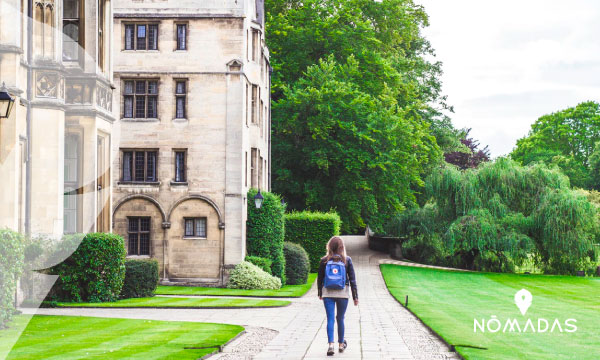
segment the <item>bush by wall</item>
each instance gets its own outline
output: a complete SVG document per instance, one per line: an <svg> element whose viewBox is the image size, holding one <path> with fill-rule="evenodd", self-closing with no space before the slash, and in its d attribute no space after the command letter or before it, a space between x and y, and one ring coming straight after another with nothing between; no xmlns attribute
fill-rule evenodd
<svg viewBox="0 0 600 360"><path fill-rule="evenodd" d="M14 301L17 279L21 274L23 269L24 253L24 241L23 236L15 232L8 230L0 230L0 329L4 328L9 321L11 320L15 310L14 305Z"/></svg>
<svg viewBox="0 0 600 360"><path fill-rule="evenodd" d="M271 266L272 266L272 262L270 259L256 256L245 256L245 261L249 262L257 266L269 274L272 275Z"/></svg>
<svg viewBox="0 0 600 360"><path fill-rule="evenodd" d="M266 258L272 261L271 269L273 275L281 279L282 283L285 284L285 259L283 253L284 229L284 217L285 207L281 203L281 199L278 195L267 192L261 192L264 198L264 201L261 208L257 209L253 200L258 191L252 188L248 193L247 246L247 251L248 255Z"/></svg>
<svg viewBox="0 0 600 360"><path fill-rule="evenodd" d="M280 289L282 284L280 279L267 273L255 265L245 261L243 261L234 268L230 275L229 281L227 285L228 288L255 290L253 289L272 290Z"/></svg>
<svg viewBox="0 0 600 360"><path fill-rule="evenodd" d="M153 296L159 281L159 265L156 259L147 259L142 260L125 260L125 277L120 296L122 298L130 298L149 297Z"/></svg>
<svg viewBox="0 0 600 360"><path fill-rule="evenodd" d="M284 252L286 264L286 280L288 285L295 285L306 284L308 278L310 267L310 262L308 254L303 247L298 244L288 242L284 242Z"/></svg>
<svg viewBox="0 0 600 360"><path fill-rule="evenodd" d="M316 272L318 269L320 259L326 254L326 245L330 238L339 234L341 224L341 220L338 214L333 212L329 213L313 212L303 211L305 212L294 212L285 215L285 228L286 226L285 240L291 242L299 244L305 249L309 256L311 267L311 271Z"/></svg>
<svg viewBox="0 0 600 360"><path fill-rule="evenodd" d="M77 249L69 258L62 263L53 267L49 272L60 276L50 294L50 300L73 302L97 302L116 301L121 292L125 277L125 262L126 252L123 239L119 235L103 233L92 233L86 235Z"/></svg>

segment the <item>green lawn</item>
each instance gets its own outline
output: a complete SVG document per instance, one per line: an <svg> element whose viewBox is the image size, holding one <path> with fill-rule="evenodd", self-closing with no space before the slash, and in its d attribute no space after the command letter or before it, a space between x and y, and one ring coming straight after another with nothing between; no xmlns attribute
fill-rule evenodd
<svg viewBox="0 0 600 360"><path fill-rule="evenodd" d="M598 359L600 352L600 279L555 276L458 272L391 265L380 265L391 294L404 304L405 296L409 296L408 308L450 344L456 346L457 351L467 359ZM474 331L474 319L489 320L493 314L498 317L504 329L507 319L517 319L523 330L529 317L535 326L536 332L505 332ZM532 304L525 316L521 315L514 301L515 292L523 288L531 292L533 297ZM564 321L570 318L576 319L577 332L569 333L565 331ZM537 332L537 322L539 318L547 319L551 325L547 332ZM562 334L556 329L550 332L554 319L559 319L563 328Z"/></svg>
<svg viewBox="0 0 600 360"><path fill-rule="evenodd" d="M31 359L59 360L66 359L141 359L145 360L164 359L197 359L216 350L243 330L242 326L204 323L178 322L82 317L57 316L34 316L6 359L24 360ZM0 349L4 345L2 333L12 330L0 330ZM17 316L14 322L26 322L26 316Z"/></svg>
<svg viewBox="0 0 600 360"><path fill-rule="evenodd" d="M136 298L120 300L114 302L96 303L70 303L60 302L56 303L56 307L64 307L123 308L218 308L234 308L279 307L290 305L290 301L254 299L207 298L188 298L166 297L150 297L148 298Z"/></svg>
<svg viewBox="0 0 600 360"><path fill-rule="evenodd" d="M173 286L159 286L156 292L159 295L183 295L206 296L235 296L258 297L301 297L309 291L318 274L312 272L309 276L307 284L301 285L286 285L278 290L251 290L231 289L221 288L199 287Z"/></svg>

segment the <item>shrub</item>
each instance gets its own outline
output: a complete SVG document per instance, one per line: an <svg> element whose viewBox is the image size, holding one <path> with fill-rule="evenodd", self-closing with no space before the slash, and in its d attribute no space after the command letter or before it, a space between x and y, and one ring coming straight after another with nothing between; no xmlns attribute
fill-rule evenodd
<svg viewBox="0 0 600 360"><path fill-rule="evenodd" d="M24 253L24 249L23 245L24 241L23 236L10 230L0 230L0 329L4 327L12 318L15 311L14 304L14 298L17 280L21 274L23 269Z"/></svg>
<svg viewBox="0 0 600 360"><path fill-rule="evenodd" d="M417 235L410 238L402 244L402 255L406 258L419 263L435 265L443 265L445 260L445 249L442 240L437 236L428 237L423 235Z"/></svg>
<svg viewBox="0 0 600 360"><path fill-rule="evenodd" d="M248 196L247 243L247 247L248 255L266 258L272 261L271 269L273 275L281 279L282 283L285 284L285 259L283 253L284 229L284 216L285 208L279 196L275 194L267 192L262 193L264 199L261 209L256 209L253 199L258 191L255 189L250 189Z"/></svg>
<svg viewBox="0 0 600 360"><path fill-rule="evenodd" d="M118 235L103 233L92 233L86 235L77 249L69 258L62 263L53 267L50 272L60 277L50 293L50 300L73 302L98 302L115 301L121 292L125 276L125 261L126 253L123 239Z"/></svg>
<svg viewBox="0 0 600 360"><path fill-rule="evenodd" d="M297 212L286 214L285 219L285 228L286 226L285 240L291 242L299 244L305 249L309 256L311 267L311 271L316 272L318 268L321 257L325 255L326 251L326 245L330 238L339 234L341 223L340 217L335 213L305 212Z"/></svg>
<svg viewBox="0 0 600 360"><path fill-rule="evenodd" d="M159 267L157 259L149 259L147 260L125 260L125 267L126 270L124 283L120 295L121 298L130 298L149 297L154 296L154 293L158 285L159 277Z"/></svg>
<svg viewBox="0 0 600 360"><path fill-rule="evenodd" d="M245 261L249 262L257 266L269 274L272 275L271 267L273 262L269 259L261 257L255 256L246 256Z"/></svg>
<svg viewBox="0 0 600 360"><path fill-rule="evenodd" d="M310 268L310 261L307 253L301 245L289 242L284 242L284 251L286 266L286 283L290 285L295 285L306 284Z"/></svg>
<svg viewBox="0 0 600 360"><path fill-rule="evenodd" d="M276 290L280 288L282 284L280 279L267 273L255 265L245 261L243 261L235 267L231 273L227 287L236 289L261 290Z"/></svg>

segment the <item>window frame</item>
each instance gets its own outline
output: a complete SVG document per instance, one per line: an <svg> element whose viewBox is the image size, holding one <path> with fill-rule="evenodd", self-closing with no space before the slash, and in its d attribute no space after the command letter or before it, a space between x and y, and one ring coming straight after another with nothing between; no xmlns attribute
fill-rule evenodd
<svg viewBox="0 0 600 360"><path fill-rule="evenodd" d="M122 119L129 120L142 119L159 120L159 107L158 109L160 86L160 80L155 78L128 78L122 80L122 89L121 93L123 104ZM144 97L144 116L142 117L138 116L137 110L138 98ZM149 116L150 103L149 99L154 99L155 109L155 113L153 117ZM131 116L127 116L127 99L131 99ZM137 91L139 82L145 82L144 89L145 89L143 93ZM150 83L155 83L156 89L154 93L150 92ZM132 82L131 92L127 92L127 83Z"/></svg>
<svg viewBox="0 0 600 360"><path fill-rule="evenodd" d="M187 174L187 149L175 149L173 150L174 156L174 172L173 183L179 184L183 184L187 183L188 179ZM178 165L177 163L178 159L178 154L183 154L183 165L182 163L183 171L183 179L178 179L178 171L177 173Z"/></svg>
<svg viewBox="0 0 600 360"><path fill-rule="evenodd" d="M135 149L127 148L125 149L121 149L121 158L120 163L121 167L120 176L120 183L127 184L155 184L159 183L158 177L159 149ZM136 153L144 153L144 174L143 176L144 180L138 180L136 177L137 164L136 166ZM149 181L148 172L148 153L155 153L154 175L153 179ZM125 179L125 153L131 153L130 162L130 180Z"/></svg>
<svg viewBox="0 0 600 360"><path fill-rule="evenodd" d="M175 37L175 50L173 51L188 51L189 49L189 23L185 22L176 22L174 23L175 27L174 33ZM185 30L183 42L183 48L180 47L179 26L183 26Z"/></svg>
<svg viewBox="0 0 600 360"><path fill-rule="evenodd" d="M127 216L127 256L141 256L150 257L152 253L151 244L152 244L151 237L152 221L151 217L147 216ZM148 234L147 254L142 254L142 246L141 235L143 234ZM137 237L137 248L135 253L130 252L131 246L131 234L135 234ZM148 230L142 230L141 221L143 219L148 219ZM137 231L131 231L131 222L136 220L137 224Z"/></svg>
<svg viewBox="0 0 600 360"><path fill-rule="evenodd" d="M123 32L122 51L150 52L159 51L160 47L159 46L160 22L154 22L124 22L122 26ZM145 27L144 34L144 48L140 48L140 40L143 37L139 37L139 28L143 26ZM127 47L128 38L127 29L129 27L133 27L131 42L131 48ZM155 29L155 41L153 44L150 40L151 27ZM151 44L155 45L154 49L149 47Z"/></svg>
<svg viewBox="0 0 600 360"><path fill-rule="evenodd" d="M183 120L187 119L188 115L187 103L188 97L188 79L174 79L174 83L175 85L174 89L175 103L175 114L174 118L179 120ZM180 98L183 98L183 117L179 117L179 102L178 102ZM181 93L178 92L178 84L183 83L184 91Z"/></svg>
<svg viewBox="0 0 600 360"><path fill-rule="evenodd" d="M85 48L85 35L84 37L85 29L85 1L81 0L75 0L74 2L78 4L77 18L67 17L65 15L66 8L66 4L63 4L62 11L62 43L63 51L61 55L60 55L63 62L72 63L79 63L82 59L82 52ZM64 33L64 28L67 23L76 23L78 27L78 39L76 40L71 38ZM65 46L65 43L77 43L76 51L77 49L76 58L72 59L66 58L64 50ZM65 41L65 37L69 38L73 41Z"/></svg>
<svg viewBox="0 0 600 360"><path fill-rule="evenodd" d="M198 216L194 217L183 217L183 238L190 239L207 239L208 235L208 218L205 216ZM198 228L196 222L201 220L205 221L204 222L204 235L197 232ZM189 235L187 231L187 222L191 220L193 224L192 227L192 235Z"/></svg>

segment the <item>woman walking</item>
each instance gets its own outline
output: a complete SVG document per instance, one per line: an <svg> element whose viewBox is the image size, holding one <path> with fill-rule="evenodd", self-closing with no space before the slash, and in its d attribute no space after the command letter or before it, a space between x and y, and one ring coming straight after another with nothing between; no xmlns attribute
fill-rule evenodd
<svg viewBox="0 0 600 360"><path fill-rule="evenodd" d="M327 356L334 356L334 326L337 319L339 352L342 353L347 347L347 343L344 337L345 326L344 325L344 318L350 296L349 291L349 287L351 289L354 306L358 306L358 299L356 279L352 259L346 253L343 240L339 237L332 237L327 244L327 255L321 259L318 274L318 297L323 300L327 317L327 332L329 345L327 352Z"/></svg>

